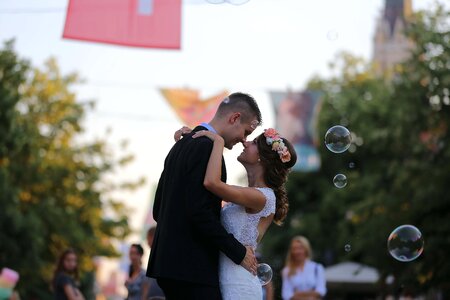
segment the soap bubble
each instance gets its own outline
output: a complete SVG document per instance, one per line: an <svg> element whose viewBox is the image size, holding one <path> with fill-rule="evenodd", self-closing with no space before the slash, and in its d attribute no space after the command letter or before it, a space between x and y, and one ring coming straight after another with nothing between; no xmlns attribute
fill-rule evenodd
<svg viewBox="0 0 450 300"><path fill-rule="evenodd" d="M347 184L347 179L345 175L343 174L337 174L333 179L333 181L334 185L338 188L344 188Z"/></svg>
<svg viewBox="0 0 450 300"><path fill-rule="evenodd" d="M221 4L227 2L234 5L241 5L246 3L250 1L251 0L205 0L208 2L212 4Z"/></svg>
<svg viewBox="0 0 450 300"><path fill-rule="evenodd" d="M263 263L259 263L257 267L257 276L261 284L261 285L265 285L269 283L271 281L273 273L271 267L267 264Z"/></svg>
<svg viewBox="0 0 450 300"><path fill-rule="evenodd" d="M325 137L325 145L331 152L336 153L341 153L346 151L350 147L351 143L351 135L348 129L339 125L337 125L332 127L326 132Z"/></svg>
<svg viewBox="0 0 450 300"><path fill-rule="evenodd" d="M328 40L333 41L337 40L338 38L338 32L334 30L330 30L327 32L327 36Z"/></svg>
<svg viewBox="0 0 450 300"><path fill-rule="evenodd" d="M390 255L401 262L409 262L415 259L420 256L423 251L424 247L424 241L423 237L421 233L415 226L411 225L402 225L393 230L391 234L389 235L387 244Z"/></svg>
<svg viewBox="0 0 450 300"><path fill-rule="evenodd" d="M241 5L246 3L250 0L227 0L228 3L235 5Z"/></svg>

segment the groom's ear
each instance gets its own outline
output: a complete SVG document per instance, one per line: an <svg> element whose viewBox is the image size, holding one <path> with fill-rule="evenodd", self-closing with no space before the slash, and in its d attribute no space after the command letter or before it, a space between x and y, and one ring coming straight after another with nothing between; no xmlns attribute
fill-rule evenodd
<svg viewBox="0 0 450 300"><path fill-rule="evenodd" d="M231 114L230 113L229 120L230 124L233 124L239 120L241 116L241 113L239 112L235 112Z"/></svg>

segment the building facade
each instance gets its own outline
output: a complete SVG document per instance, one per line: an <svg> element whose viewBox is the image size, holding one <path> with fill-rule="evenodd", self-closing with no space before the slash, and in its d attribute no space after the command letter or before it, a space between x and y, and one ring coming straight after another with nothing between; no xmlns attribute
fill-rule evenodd
<svg viewBox="0 0 450 300"><path fill-rule="evenodd" d="M404 34L405 26L410 19L412 14L412 0L385 0L385 6L381 16L377 22L373 43L373 62L377 75L390 77L395 71L395 65L404 61L408 58L413 45L412 41L408 40Z"/></svg>

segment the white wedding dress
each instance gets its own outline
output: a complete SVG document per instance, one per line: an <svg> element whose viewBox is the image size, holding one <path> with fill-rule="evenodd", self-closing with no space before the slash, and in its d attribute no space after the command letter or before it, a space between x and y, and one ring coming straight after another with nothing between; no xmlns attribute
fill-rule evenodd
<svg viewBox="0 0 450 300"><path fill-rule="evenodd" d="M275 212L276 202L276 198L272 189L268 188L255 188L263 193L266 199L265 207L259 212L255 214L251 214L247 213L244 207L236 204L230 203L226 204L222 209L221 214L221 221L223 225L228 232L233 234L235 238L245 246L251 246L256 250L258 234L258 225L261 217L266 217ZM262 300L262 287L257 276L253 275L241 266L236 264L221 252L220 257L220 262L219 281L223 300Z"/></svg>

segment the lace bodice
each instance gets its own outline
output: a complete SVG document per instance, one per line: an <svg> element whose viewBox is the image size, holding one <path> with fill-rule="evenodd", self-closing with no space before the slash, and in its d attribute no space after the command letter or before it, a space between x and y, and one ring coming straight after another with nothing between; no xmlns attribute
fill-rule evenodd
<svg viewBox="0 0 450 300"><path fill-rule="evenodd" d="M223 225L228 232L233 234L236 239L244 245L247 245L256 248L258 235L258 226L260 218L269 216L271 214L275 213L276 199L274 192L271 188L255 188L263 193L266 199L266 203L263 209L259 212L254 214L250 214L246 212L245 207L231 203L226 204L221 211L221 221Z"/></svg>
<svg viewBox="0 0 450 300"><path fill-rule="evenodd" d="M221 212L222 224L228 232L233 234L236 239L244 245L256 248L258 235L258 226L260 218L269 216L271 214L275 213L276 203L276 198L272 189L268 188L256 188L263 193L266 199L266 203L263 209L259 212L255 214L250 214L246 212L244 207L231 203L224 206ZM261 285L257 277L253 275L241 266L236 264L222 253L220 254L220 265L219 280L223 300L258 300L262 299L262 290Z"/></svg>

